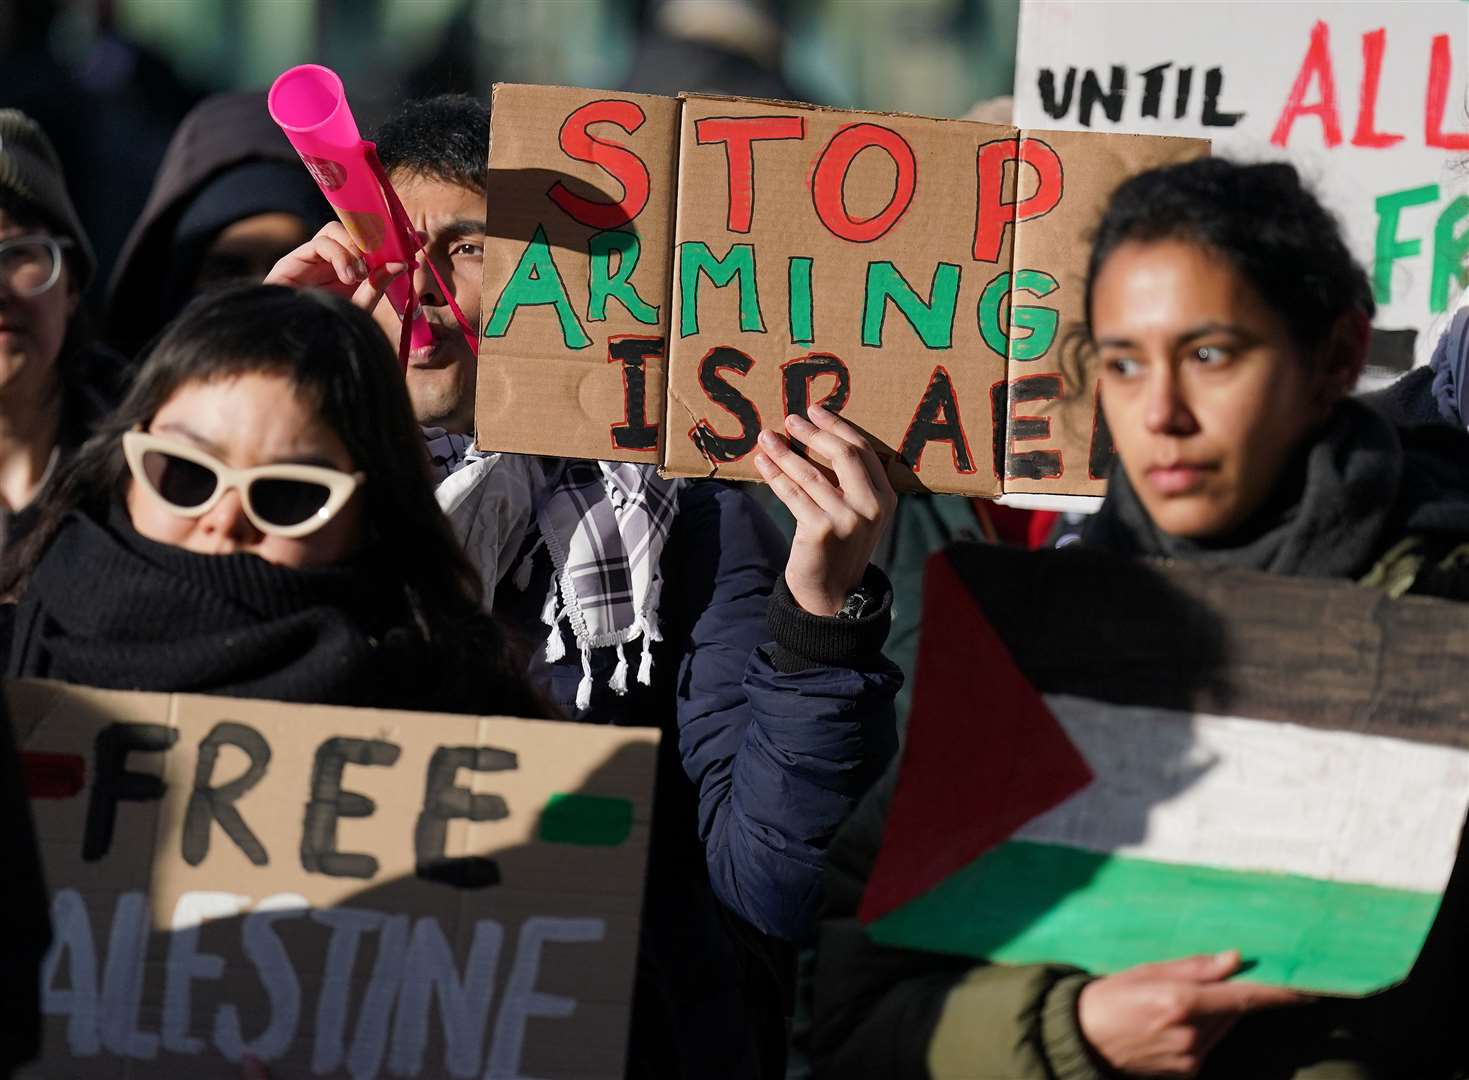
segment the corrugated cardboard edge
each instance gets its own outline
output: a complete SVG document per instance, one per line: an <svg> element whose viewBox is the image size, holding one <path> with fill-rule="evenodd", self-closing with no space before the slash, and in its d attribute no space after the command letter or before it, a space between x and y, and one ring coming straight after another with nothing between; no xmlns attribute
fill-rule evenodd
<svg viewBox="0 0 1469 1080"><path fill-rule="evenodd" d="M676 96L551 84L497 81L492 83L490 94L491 123L486 152L487 170L493 175L495 103L502 90L541 90L582 95L599 95L621 99L654 99L673 103L675 116L674 177L676 183L679 142L676 136L682 113L682 100ZM600 453L588 460L616 462L655 467L662 473L667 430L663 420L667 402L650 401L645 405L650 418L656 417L660 426L657 446L651 455L643 451ZM496 437L492 446L483 441L478 426L478 404L476 400L475 450L487 453L505 453L536 457L564 457L542 446L530 444L522 438ZM488 305L485 299L495 294L488 286L490 264L487 259L481 274L481 316L476 341L475 360L477 375L483 370L486 361L482 354L486 339L485 330L492 304ZM668 349L673 330L670 323L664 338L663 377L662 395L666 400L668 376ZM670 278L670 293L662 298L662 311L670 311L671 274L676 253L671 246L667 249ZM676 197L670 200L668 235L671 243L677 208ZM486 220L490 220L489 185L487 181L486 198ZM582 413L580 419L592 419ZM649 257L645 248L642 258Z"/></svg>
<svg viewBox="0 0 1469 1080"><path fill-rule="evenodd" d="M665 298L669 319L664 388L663 435L659 453L658 474L665 478L684 477L706 479L719 477L719 463L710 458L696 442L697 447L709 467L707 471L690 471L669 464L668 456L675 429L675 419L681 409L695 426L700 418L674 389L671 356L675 330L674 319L674 299L679 269L679 212L684 196L683 119L684 103L689 100L702 99L725 101L749 100L733 96L696 94L684 92L678 95L678 120L674 162L675 194L670 206L670 271L668 277L668 293Z"/></svg>
<svg viewBox="0 0 1469 1080"><path fill-rule="evenodd" d="M1090 477L1078 484L1041 488L1035 482L1017 481L1018 487L1009 487L1008 469L1011 443L1009 432L1012 414L1007 407L1005 419L1006 431L1001 462L1001 497L1102 500L1106 496L1107 479ZM1018 129L1017 139L1097 134L1106 136L1109 141L1124 142L1141 139L1154 146L1166 142L1203 147L1203 154L1195 154L1194 158L1212 156L1212 141L1191 136L1148 135L1143 133L1103 131L1093 132L1026 127ZM1086 406L1089 398L1094 404L1094 422L1099 422L1100 404L1098 377L1093 374L1087 386L1073 387L1060 353L1071 330L1080 328L1084 323L1079 321L1060 328L1055 346L1058 352L1054 363L1062 378L1063 410L1075 410ZM1012 320L1007 332L1006 381L1011 382L1017 364L1027 364L1033 361L1016 361L1013 350L1017 346L1012 332L1014 303L1013 275L1023 222L1013 221L1011 256L1012 287L1006 317ZM1098 501L1095 507L1088 509L1078 503L1063 509L1092 513L1101 505ZM1189 160L1185 152L1190 148L1180 145L1173 163ZM1091 245L1088 240L1088 260ZM1099 212L1105 212L1105 204Z"/></svg>
<svg viewBox="0 0 1469 1080"><path fill-rule="evenodd" d="M815 112L834 113L868 117L881 117L945 123L974 124L989 127L1007 127L1018 131L1014 124L1001 124L964 117L944 117L893 110L874 110L816 104L808 102L692 91L684 91L677 95L680 100L702 100L706 101L761 104Z"/></svg>

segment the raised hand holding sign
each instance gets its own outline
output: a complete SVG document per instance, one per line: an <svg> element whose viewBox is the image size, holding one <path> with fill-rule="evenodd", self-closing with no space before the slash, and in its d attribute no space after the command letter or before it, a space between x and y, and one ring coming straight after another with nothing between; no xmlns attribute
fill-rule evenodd
<svg viewBox="0 0 1469 1080"><path fill-rule="evenodd" d="M832 464L829 472L813 463L796 446L773 431L763 431L754 463L763 478L796 519L797 526L785 572L786 582L798 605L815 615L835 615L842 607L846 596L858 586L896 504L896 495L878 456L858 429L821 406L810 407L810 420L794 414L786 417L785 426L791 437L803 440Z"/></svg>

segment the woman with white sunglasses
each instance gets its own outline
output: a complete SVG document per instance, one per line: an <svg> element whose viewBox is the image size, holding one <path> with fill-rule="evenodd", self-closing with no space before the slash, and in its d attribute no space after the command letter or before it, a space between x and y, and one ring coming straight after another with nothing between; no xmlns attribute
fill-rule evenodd
<svg viewBox="0 0 1469 1080"><path fill-rule="evenodd" d="M96 268L92 250L68 195L60 163L47 137L30 118L15 109L0 110L0 550L14 543L35 523L37 499L64 460L81 445L98 421L117 403L127 371L124 361L91 343L80 298Z"/></svg>
<svg viewBox="0 0 1469 1080"><path fill-rule="evenodd" d="M309 702L535 716L547 713L495 623L478 609L480 584L434 502L423 444L391 348L370 318L346 302L321 293L257 286L215 293L192 304L158 342L118 411L66 467L42 502L36 529L0 564L0 588L18 595L8 673L111 688L204 692Z"/></svg>

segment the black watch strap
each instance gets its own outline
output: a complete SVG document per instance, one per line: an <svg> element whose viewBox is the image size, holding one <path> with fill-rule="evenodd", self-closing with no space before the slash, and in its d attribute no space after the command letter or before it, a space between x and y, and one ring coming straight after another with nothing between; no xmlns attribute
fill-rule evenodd
<svg viewBox="0 0 1469 1080"><path fill-rule="evenodd" d="M881 598L864 584L860 584L847 594L835 617L843 619L861 619L875 613L881 605Z"/></svg>

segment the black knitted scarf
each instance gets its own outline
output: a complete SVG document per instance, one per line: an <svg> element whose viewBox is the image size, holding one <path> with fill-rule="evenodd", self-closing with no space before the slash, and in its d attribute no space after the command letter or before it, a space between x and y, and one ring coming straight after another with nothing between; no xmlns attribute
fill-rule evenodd
<svg viewBox="0 0 1469 1080"><path fill-rule="evenodd" d="M330 704L398 704L419 708L413 688L422 684L423 641L403 609L401 597L383 586L365 564L303 570L281 567L251 554L201 555L145 539L133 530L124 509L117 505L104 521L78 510L66 519L27 583L17 614L8 672L11 676L42 677L102 688L196 692Z"/></svg>

